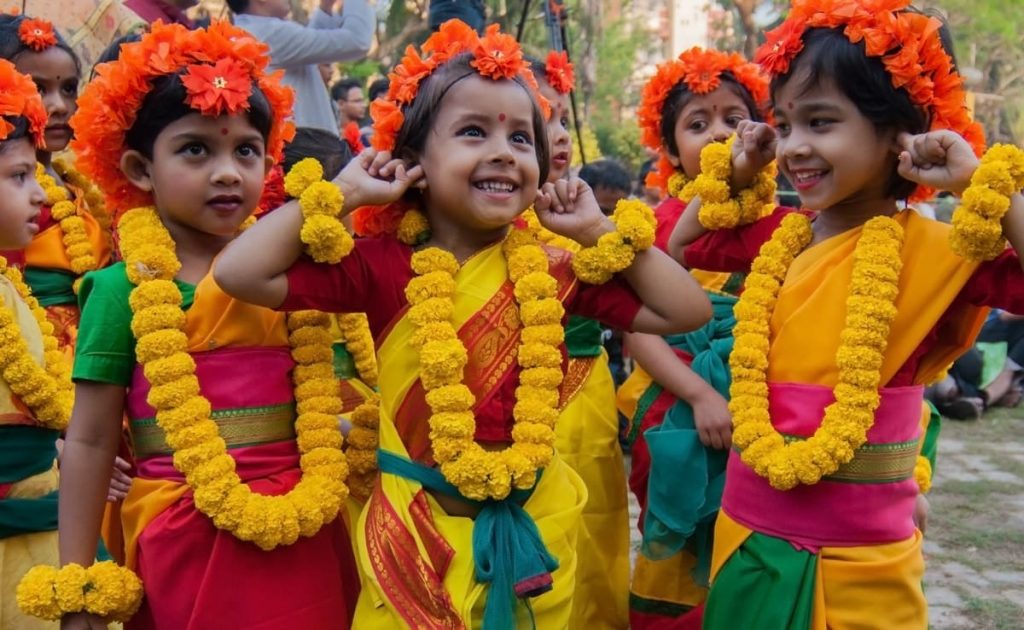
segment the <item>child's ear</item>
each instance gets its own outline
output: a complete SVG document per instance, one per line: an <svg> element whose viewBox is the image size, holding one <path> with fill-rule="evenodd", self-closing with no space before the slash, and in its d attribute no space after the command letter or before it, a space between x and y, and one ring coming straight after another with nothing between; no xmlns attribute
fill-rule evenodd
<svg viewBox="0 0 1024 630"><path fill-rule="evenodd" d="M264 176L266 177L268 175L275 165L275 162L272 156L266 155L264 159L265 163L265 171Z"/></svg>
<svg viewBox="0 0 1024 630"><path fill-rule="evenodd" d="M144 192L152 192L153 188L150 172L151 168L151 161L138 151L134 150L128 150L122 156L120 163L120 167L122 171L132 184Z"/></svg>

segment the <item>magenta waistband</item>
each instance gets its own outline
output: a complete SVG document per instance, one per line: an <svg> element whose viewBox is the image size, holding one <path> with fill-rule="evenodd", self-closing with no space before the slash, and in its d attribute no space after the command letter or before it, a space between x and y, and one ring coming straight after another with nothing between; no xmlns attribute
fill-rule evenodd
<svg viewBox="0 0 1024 630"><path fill-rule="evenodd" d="M235 459L236 471L242 481L248 483L258 480L278 476L291 471L299 471L299 455L296 441L290 441L239 448L229 450L229 454ZM165 479L182 483L186 480L173 465L173 456L156 456L137 461L138 477L150 479Z"/></svg>
<svg viewBox="0 0 1024 630"><path fill-rule="evenodd" d="M814 549L824 546L855 546L893 542L910 537L914 533L913 514L918 488L912 476L894 481L889 480L852 482L825 479L812 486L800 485L788 491L777 490L742 461L738 452L732 451L729 456L722 507L731 518L755 531L785 539L799 546ZM807 437L819 426L826 406L834 401L831 389L807 384L771 383L769 387L769 403L773 426L783 434ZM880 389L881 401L874 424L868 435L868 445L873 448L919 440L923 387L915 386Z"/></svg>

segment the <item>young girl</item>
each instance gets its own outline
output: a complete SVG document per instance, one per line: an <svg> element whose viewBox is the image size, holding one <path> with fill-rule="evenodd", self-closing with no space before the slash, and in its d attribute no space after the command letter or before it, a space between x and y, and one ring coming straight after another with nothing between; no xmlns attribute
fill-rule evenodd
<svg viewBox="0 0 1024 630"><path fill-rule="evenodd" d="M54 325L60 345L72 356L79 323L79 313L75 288L82 274L106 266L110 256L109 233L99 221L110 222L104 211L102 195L66 161L52 161L53 154L65 150L72 136L69 120L76 110L80 69L78 57L48 21L24 16L0 15L0 57L12 61L20 72L31 76L38 88L48 115L43 146L38 148L39 178L47 197L39 222L39 231L21 257L26 279Z"/></svg>
<svg viewBox="0 0 1024 630"><path fill-rule="evenodd" d="M706 596L714 522L720 504L727 450L730 444L730 420L726 399L729 382L727 363L732 344L733 308L743 275L693 270L694 276L707 290L715 311L712 321L698 331L665 338L634 333L626 339L638 367L620 390L620 400L631 399L626 406L632 450L630 484L641 506L640 528L644 535L630 590L630 626L634 628L700 628L700 606ZM689 201L707 181L701 175L701 150L709 144L726 142L742 120L760 119L760 108L767 104L768 79L739 55L694 48L661 65L645 87L640 113L644 142L661 156L651 183L671 191L671 196L654 210L658 220L657 246L666 247L669 234ZM750 202L773 209L774 183L768 179Z"/></svg>
<svg viewBox="0 0 1024 630"><path fill-rule="evenodd" d="M588 498L582 514L575 595L570 628L621 628L628 625L627 600L629 573L629 521L623 457L618 441L618 419L614 401L614 386L603 346L603 330L599 322L579 316L569 316L565 336L568 360L559 398L560 415L556 430L556 448L562 460L578 474L587 488ZM531 60L531 70L537 79L541 95L552 105L547 124L547 136L550 148L550 167L547 181L553 183L568 176L572 152L571 136L569 131L570 93L574 84L574 70L565 52L550 51L545 62ZM576 252L581 246L541 227L534 213L528 211L525 216L544 242Z"/></svg>
<svg viewBox="0 0 1024 630"><path fill-rule="evenodd" d="M482 39L463 22L449 21L423 45L424 57L411 48L392 74L388 97L374 103L375 147L341 173L344 207L394 202L402 188L413 186L394 236L361 239L346 247L338 218L286 207L263 219L217 261L216 281L240 298L289 310L317 304L332 311L365 310L377 340L380 376L380 477L355 529L363 586L355 622L360 627L466 627L509 628L533 620L537 627L560 628L568 625L575 581L577 530L587 490L553 450L562 360L563 313L587 315L621 328L662 331L692 328L708 317L707 301L694 282L658 250L644 249L653 239L653 227L640 207L622 208L616 218L640 251L634 252L579 182L562 180L537 193L549 165L544 118L517 43L492 27ZM574 266L564 251L540 248L528 229L509 229L514 220L533 202L546 228L586 245ZM304 240L315 256L341 264L318 264L300 257ZM597 286L578 282L576 272L595 282L606 281L616 269L625 277ZM613 265L607 247L615 242L622 257Z"/></svg>
<svg viewBox="0 0 1024 630"><path fill-rule="evenodd" d="M128 626L143 628L282 627L329 628L350 622L357 585L350 542L338 513L345 498L345 466L336 416L341 406L332 367L328 316L307 312L284 316L231 299L220 291L208 273L213 260L257 206L265 175L292 129L289 121L291 93L266 73L266 47L227 23L219 22L202 31L157 24L140 42L123 45L118 61L102 66L83 94L73 122L80 165L120 205L137 208L124 214L117 229L123 262L87 276L82 288L83 317L75 368L76 406L63 457L64 491L61 507L61 575L72 580L77 565L88 566L98 532L109 464L115 454L122 410L128 414L138 472L122 509L127 566L142 578L146 599ZM66 628L100 627L102 615L87 597L84 607L57 601ZM126 617L139 602L125 601L117 611Z"/></svg>
<svg viewBox="0 0 1024 630"><path fill-rule="evenodd" d="M57 561L57 453L55 444L70 415L72 389L67 365L53 335L53 330L37 300L7 259L0 256L0 419L0 615L0 627L18 629L56 627L22 614L18 609L14 585L34 563ZM0 92L5 96L0 104L0 249L17 252L28 246L38 229L37 222L45 195L34 177L36 147L42 145L47 116L31 79L18 72L10 62L0 59Z"/></svg>
<svg viewBox="0 0 1024 630"><path fill-rule="evenodd" d="M773 155L808 211L780 209L768 217L702 237L701 222L721 227L742 222L728 207L699 198L690 205L670 237L670 251L695 267L751 272L736 308L735 346L730 357L733 442L715 537L712 586L705 613L705 628L927 628L920 535L913 518L924 466L914 470L921 442L922 388L972 343L989 305L1024 312L1024 275L1017 253L1024 244L1024 154L1014 147L993 147L978 164L970 143L981 146L980 129L967 116L961 80L940 39L940 21L908 9L906 1L833 4L799 0L759 53L760 64L771 74L776 129L753 122L742 123L734 147L714 176L725 186L740 190ZM897 202L927 193L926 186L964 193L951 227L924 218Z"/></svg>

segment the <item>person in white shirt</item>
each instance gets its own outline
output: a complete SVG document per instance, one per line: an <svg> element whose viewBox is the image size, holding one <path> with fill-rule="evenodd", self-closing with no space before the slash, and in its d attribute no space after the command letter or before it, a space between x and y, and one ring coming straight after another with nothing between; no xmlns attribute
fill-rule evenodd
<svg viewBox="0 0 1024 630"><path fill-rule="evenodd" d="M287 19L290 12L289 0L226 0L235 15L234 23L270 46L270 69L283 69L285 73L283 82L295 90L294 122L297 126L319 128L338 135L338 126L331 105L331 100L320 74L318 64L363 59L370 49L375 28L375 15L367 0L345 0L341 13L331 13L337 0L320 0L319 7L313 11L308 26L303 26Z"/></svg>

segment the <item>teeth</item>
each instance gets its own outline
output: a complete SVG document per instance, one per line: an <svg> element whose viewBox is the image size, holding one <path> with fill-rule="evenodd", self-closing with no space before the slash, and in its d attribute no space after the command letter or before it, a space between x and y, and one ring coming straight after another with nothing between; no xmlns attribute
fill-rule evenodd
<svg viewBox="0 0 1024 630"><path fill-rule="evenodd" d="M476 183L476 187L486 192L501 193L511 193L514 189L514 185L507 182L484 181Z"/></svg>
<svg viewBox="0 0 1024 630"><path fill-rule="evenodd" d="M809 171L805 172L802 172L795 174L795 179L801 182L816 178L822 175L824 171Z"/></svg>

